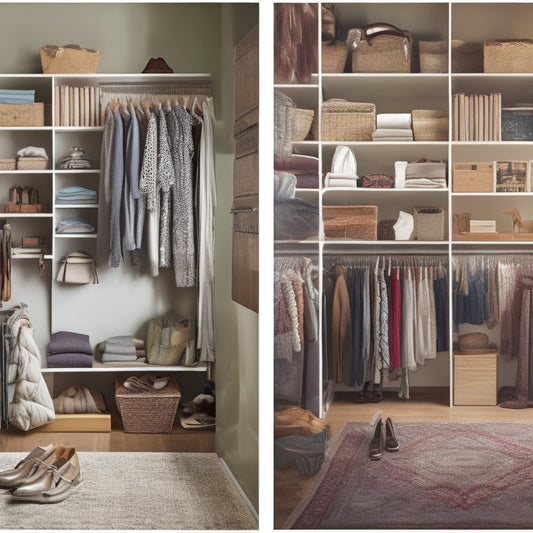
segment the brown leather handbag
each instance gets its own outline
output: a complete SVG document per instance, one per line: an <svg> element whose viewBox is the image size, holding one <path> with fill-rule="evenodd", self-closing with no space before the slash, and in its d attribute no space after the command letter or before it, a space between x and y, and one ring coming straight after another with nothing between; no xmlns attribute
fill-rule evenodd
<svg viewBox="0 0 533 533"><path fill-rule="evenodd" d="M348 34L347 45L351 51L353 72L370 73L381 73L392 72L407 73L412 72L413 65L412 38L410 33L387 23L376 23L360 28L351 29Z"/></svg>

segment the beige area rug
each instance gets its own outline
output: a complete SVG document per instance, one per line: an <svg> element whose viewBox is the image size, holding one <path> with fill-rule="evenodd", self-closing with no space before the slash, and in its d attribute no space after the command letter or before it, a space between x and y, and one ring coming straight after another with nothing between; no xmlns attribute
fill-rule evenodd
<svg viewBox="0 0 533 533"><path fill-rule="evenodd" d="M192 529L196 530L257 529L257 522L222 465L215 453L123 453L79 452L82 482L72 489L72 495L62 502L54 504L43 504L15 501L11 499L9 490L0 489L0 529L86 529L93 530L126 529L169 530ZM0 471L12 468L26 453L2 453L0 457Z"/></svg>

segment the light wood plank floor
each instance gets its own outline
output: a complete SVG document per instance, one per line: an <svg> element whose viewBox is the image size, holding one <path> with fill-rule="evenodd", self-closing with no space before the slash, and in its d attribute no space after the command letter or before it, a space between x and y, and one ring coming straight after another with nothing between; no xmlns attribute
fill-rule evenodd
<svg viewBox="0 0 533 533"><path fill-rule="evenodd" d="M533 423L533 409L514 410L501 408L497 406L461 406L449 407L449 393L447 389L411 389L411 400L400 400L395 392L385 392L383 401L378 403L358 404L353 402L353 393L336 393L335 398L326 416L331 428L331 439L340 430L346 421L370 422L377 411L381 411L383 417L390 416L393 421L426 421L475 422L491 422L495 421ZM280 529L296 506L312 485L313 477L304 477L299 475L294 466L286 469L278 469L274 471L274 527Z"/></svg>

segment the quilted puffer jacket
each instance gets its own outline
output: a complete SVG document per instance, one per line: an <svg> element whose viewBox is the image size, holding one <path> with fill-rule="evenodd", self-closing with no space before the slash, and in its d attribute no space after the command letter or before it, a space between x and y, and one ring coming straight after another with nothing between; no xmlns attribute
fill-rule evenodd
<svg viewBox="0 0 533 533"><path fill-rule="evenodd" d="M8 326L12 336L8 375L9 405L9 423L15 427L25 431L41 426L55 419L55 414L53 402L41 372L41 358L39 349L33 337L33 330L27 309L23 307L14 312L8 321Z"/></svg>

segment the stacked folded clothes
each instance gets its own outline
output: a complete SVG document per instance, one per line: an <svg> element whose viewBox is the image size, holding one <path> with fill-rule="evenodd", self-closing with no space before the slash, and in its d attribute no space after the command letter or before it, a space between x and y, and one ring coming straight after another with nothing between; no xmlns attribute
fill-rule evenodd
<svg viewBox="0 0 533 533"><path fill-rule="evenodd" d="M98 345L98 349L102 353L101 358L103 363L120 362L146 362L144 342L142 339L137 339L132 336L124 335L110 337Z"/></svg>
<svg viewBox="0 0 533 533"><path fill-rule="evenodd" d="M31 104L35 103L35 90L18 90L0 89L0 104Z"/></svg>
<svg viewBox="0 0 533 533"><path fill-rule="evenodd" d="M447 184L446 179L446 164L441 161L434 161L426 159L420 159L420 160L413 162L407 164L405 170L405 188L446 188Z"/></svg>
<svg viewBox="0 0 533 533"><path fill-rule="evenodd" d="M325 181L325 188L332 188L339 187L346 188L357 188L357 181L359 178L357 174L357 162L354 154L350 148L346 146L338 146L335 151L332 161L331 171L326 174Z"/></svg>
<svg viewBox="0 0 533 533"><path fill-rule="evenodd" d="M89 389L80 385L75 385L63 390L58 396L53 399L53 403L56 414L72 414L81 413L85 414L92 413L102 413L106 412L106 406L101 392L93 389Z"/></svg>
<svg viewBox="0 0 533 533"><path fill-rule="evenodd" d="M376 115L376 130L373 132L372 137L373 141L413 141L414 139L411 124L411 113L384 113Z"/></svg>
<svg viewBox="0 0 533 533"><path fill-rule="evenodd" d="M305 155L296 154L286 158L280 158L275 160L275 171L282 171L292 173L296 178L296 188L305 188L318 189L319 185L319 160L317 157Z"/></svg>
<svg viewBox="0 0 533 533"><path fill-rule="evenodd" d="M56 228L56 233L60 234L67 233L95 233L96 229L94 225L90 222L86 220L79 217L74 217L61 220L58 224Z"/></svg>
<svg viewBox="0 0 533 533"><path fill-rule="evenodd" d="M56 204L97 204L97 194L95 190L89 188L78 186L71 186L60 190L56 196Z"/></svg>
<svg viewBox="0 0 533 533"><path fill-rule="evenodd" d="M48 368L75 367L91 367L93 362L93 352L88 335L74 332L64 331L59 331L51 335L49 346L49 354L47 360Z"/></svg>

